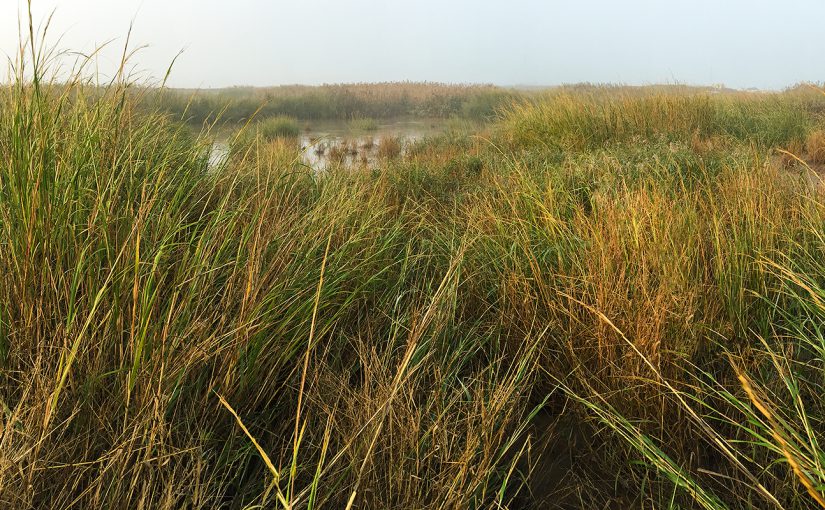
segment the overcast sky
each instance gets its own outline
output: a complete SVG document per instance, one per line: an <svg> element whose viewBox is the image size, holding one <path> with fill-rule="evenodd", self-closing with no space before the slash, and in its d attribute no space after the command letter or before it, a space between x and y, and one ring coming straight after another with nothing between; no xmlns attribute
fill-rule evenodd
<svg viewBox="0 0 825 510"><path fill-rule="evenodd" d="M184 49L168 81L172 86L199 87L405 80L540 85L582 82L723 84L739 88L753 87L777 89L802 81L825 81L825 45L822 38L825 0L659 0L264 0L34 0L34 20L41 23L53 9L52 40L61 35L60 48L87 52L106 41L114 41L97 66L104 75L114 70L130 23L134 18L133 46L148 45L131 60L144 78L161 79L175 55ZM18 43L18 14L25 16L25 1L0 0L0 53L13 53Z"/></svg>

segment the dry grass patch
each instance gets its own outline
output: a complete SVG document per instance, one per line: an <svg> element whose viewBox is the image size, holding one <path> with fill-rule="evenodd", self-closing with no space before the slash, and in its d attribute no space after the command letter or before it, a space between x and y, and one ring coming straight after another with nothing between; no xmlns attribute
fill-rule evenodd
<svg viewBox="0 0 825 510"><path fill-rule="evenodd" d="M805 146L807 157L812 163L819 164L825 164L825 130L813 130L808 136L805 142Z"/></svg>

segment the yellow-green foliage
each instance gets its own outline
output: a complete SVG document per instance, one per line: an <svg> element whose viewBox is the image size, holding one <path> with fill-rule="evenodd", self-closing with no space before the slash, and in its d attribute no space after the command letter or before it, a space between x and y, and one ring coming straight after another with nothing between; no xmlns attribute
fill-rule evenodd
<svg viewBox="0 0 825 510"><path fill-rule="evenodd" d="M553 93L542 100L526 102L514 105L505 116L505 123L508 134L515 144L559 147L565 150L585 150L612 142L628 142L637 139L660 137L669 140L686 140L695 135L707 137L716 135L756 141L768 145L776 145L803 138L811 120L804 115L804 110L789 97L782 100L775 95L763 96L751 96L744 94L663 94L654 92L647 95L629 94L608 90L575 95L567 92Z"/></svg>
<svg viewBox="0 0 825 510"><path fill-rule="evenodd" d="M299 126L296 120L292 118L283 116L268 118L260 122L258 129L259 134L268 140L279 138L288 138L298 136L300 132Z"/></svg>

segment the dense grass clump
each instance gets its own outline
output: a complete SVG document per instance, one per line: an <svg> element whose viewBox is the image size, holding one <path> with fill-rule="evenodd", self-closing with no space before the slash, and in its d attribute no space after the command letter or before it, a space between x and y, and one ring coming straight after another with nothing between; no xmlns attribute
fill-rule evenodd
<svg viewBox="0 0 825 510"><path fill-rule="evenodd" d="M488 132L473 134L463 127L410 147L382 138L376 164L353 168L331 162L323 173L302 166L296 147L278 129L231 142L227 158L209 163L210 142L157 107L157 96L137 94L123 82L104 88L46 82L43 60L0 92L0 477L0 506L12 508L773 508L806 509L825 505L822 440L825 343L825 193L819 166L824 96L796 91L760 96L586 88L511 106Z"/></svg>
<svg viewBox="0 0 825 510"><path fill-rule="evenodd" d="M370 132L378 130L379 124L375 119L366 117L357 117L349 120L349 126L351 130L358 131L365 131Z"/></svg>
<svg viewBox="0 0 825 510"><path fill-rule="evenodd" d="M258 127L258 131L264 139L271 140L278 138L286 138L297 137L300 133L300 128L296 120L292 118L283 116L279 116L265 119L261 121Z"/></svg>
<svg viewBox="0 0 825 510"><path fill-rule="evenodd" d="M805 142L805 148L811 161L816 164L821 164L825 163L825 130L818 129L809 133Z"/></svg>

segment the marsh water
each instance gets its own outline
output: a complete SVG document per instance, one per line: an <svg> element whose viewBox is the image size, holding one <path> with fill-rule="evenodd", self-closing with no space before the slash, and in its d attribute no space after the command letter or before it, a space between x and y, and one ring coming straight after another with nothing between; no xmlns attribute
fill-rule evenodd
<svg viewBox="0 0 825 510"><path fill-rule="evenodd" d="M302 132L297 138L297 147L301 152L302 162L317 171L323 170L330 164L340 162L347 166L369 165L378 160L381 154L404 153L410 145L419 140L445 132L450 126L444 119L412 118L379 120L372 130L359 129L347 121L301 121ZM218 164L227 156L229 134L216 137L210 157L210 167Z"/></svg>

